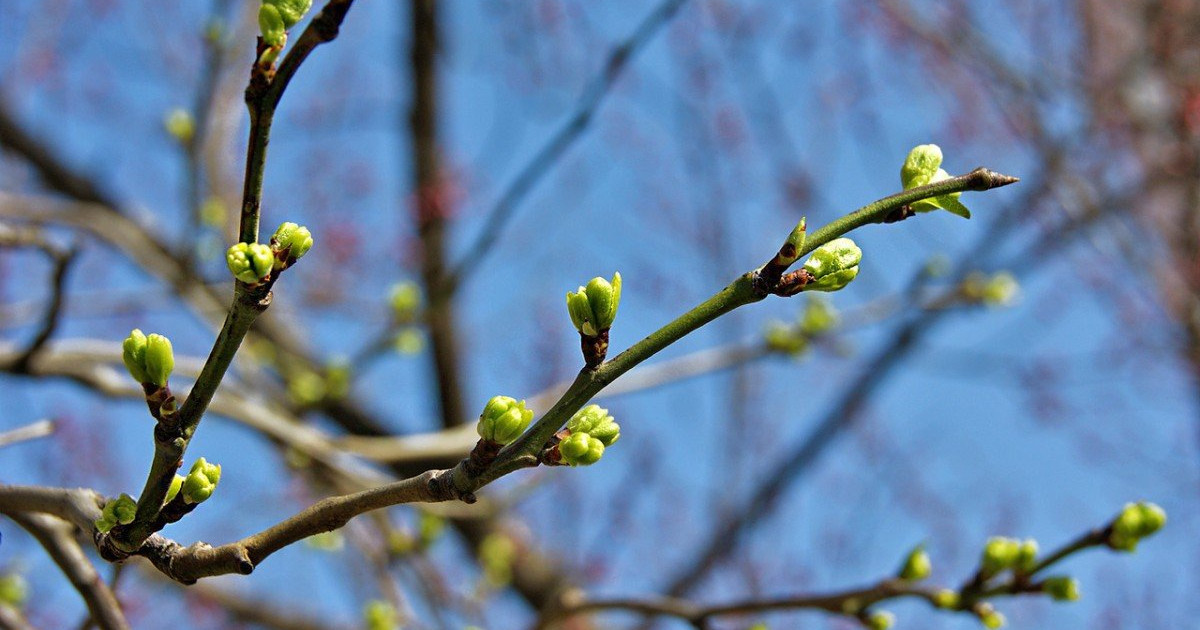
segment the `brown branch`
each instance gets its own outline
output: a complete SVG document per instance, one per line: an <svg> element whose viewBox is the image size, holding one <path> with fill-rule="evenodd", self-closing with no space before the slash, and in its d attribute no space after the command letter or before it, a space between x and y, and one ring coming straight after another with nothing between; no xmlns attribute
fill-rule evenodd
<svg viewBox="0 0 1200 630"><path fill-rule="evenodd" d="M49 148L20 126L5 102L0 101L0 146L25 159L38 173L47 186L54 190L81 201L98 204L116 212L118 207L115 201L105 193L101 192L92 180L75 172L55 155Z"/></svg>
<svg viewBox="0 0 1200 630"><path fill-rule="evenodd" d="M34 247L42 252L53 261L53 270L51 278L52 295L43 315L40 328L25 350L5 368L16 373L27 373L31 362L53 335L61 318L65 300L65 289L67 273L78 251L73 247L64 249L47 240L40 231L32 228L17 228L0 223L0 247Z"/></svg>
<svg viewBox="0 0 1200 630"><path fill-rule="evenodd" d="M113 592L102 579L75 539L75 528L66 522L45 514L25 513L11 513L7 515L38 540L51 558L60 568L84 601L90 613L92 622L102 630L124 630L130 627Z"/></svg>

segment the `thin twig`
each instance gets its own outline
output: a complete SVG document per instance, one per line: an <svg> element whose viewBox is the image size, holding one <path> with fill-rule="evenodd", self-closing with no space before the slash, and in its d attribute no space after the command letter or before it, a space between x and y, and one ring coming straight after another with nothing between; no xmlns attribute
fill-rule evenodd
<svg viewBox="0 0 1200 630"><path fill-rule="evenodd" d="M45 514L27 513L9 513L8 516L37 539L83 599L96 626L103 630L125 630L130 627L113 592L100 576L74 537L75 528L66 522Z"/></svg>
<svg viewBox="0 0 1200 630"><path fill-rule="evenodd" d="M594 115L620 74L635 56L678 11L687 0L664 0L643 20L629 37L613 48L600 71L586 87L573 113L521 170L487 212L485 222L478 235L467 249L463 259L454 266L447 279L447 291L453 293L465 278L478 268L495 245L517 208L531 190L547 175L562 156L583 134L589 127Z"/></svg>
<svg viewBox="0 0 1200 630"><path fill-rule="evenodd" d="M21 442L40 438L53 434L55 427L53 421L47 419L43 419L27 425L6 431L0 433L0 448Z"/></svg>

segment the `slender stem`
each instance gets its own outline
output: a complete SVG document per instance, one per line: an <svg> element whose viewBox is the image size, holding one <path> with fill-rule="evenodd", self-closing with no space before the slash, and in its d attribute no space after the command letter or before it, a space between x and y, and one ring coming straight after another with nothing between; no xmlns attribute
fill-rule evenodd
<svg viewBox="0 0 1200 630"><path fill-rule="evenodd" d="M607 385L629 370L688 334L738 307L762 300L768 293L756 270L744 274L724 289L651 334L614 358L593 370L584 369L559 400L518 440L501 452L492 468L475 482L457 486L459 490L468 493L521 465L518 462L536 454L570 417ZM818 247L859 227L881 221L895 210L923 199L970 190L986 190L1014 183L1019 179L979 167L970 173L891 195L867 205L820 228L809 235L798 256L804 256Z"/></svg>

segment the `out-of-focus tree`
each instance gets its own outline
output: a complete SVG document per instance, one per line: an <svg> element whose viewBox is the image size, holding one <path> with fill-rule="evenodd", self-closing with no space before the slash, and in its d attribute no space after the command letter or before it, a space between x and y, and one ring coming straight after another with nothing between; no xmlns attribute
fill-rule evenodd
<svg viewBox="0 0 1200 630"><path fill-rule="evenodd" d="M1200 391L1200 146L1194 2L1022 2L988 9L968 2L766 4L676 0L596 6L581 2L399 3L216 0L147 10L136 3L34 0L0 4L0 316L0 454L0 533L0 627L223 627L234 622L273 628L606 627L614 622L713 627L972 625L1177 625L1195 617L1187 561L1196 543L1172 535L1132 559L1079 551L1131 551L1164 524L1163 502L1186 532L1194 514L1195 447L1180 390ZM1095 594L1067 609L1046 604L1079 599L1078 576ZM1189 379L1162 357L1183 355Z"/></svg>

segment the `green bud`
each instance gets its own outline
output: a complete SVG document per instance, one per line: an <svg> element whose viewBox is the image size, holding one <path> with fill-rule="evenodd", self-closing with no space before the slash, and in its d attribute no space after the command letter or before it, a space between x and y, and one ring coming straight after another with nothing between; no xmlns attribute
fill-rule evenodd
<svg viewBox="0 0 1200 630"><path fill-rule="evenodd" d="M1114 549L1134 552L1139 540L1156 532L1164 526L1166 521L1166 514L1161 508L1155 504L1147 502L1127 503L1123 510L1114 520L1111 526L1112 530L1108 543Z"/></svg>
<svg viewBox="0 0 1200 630"><path fill-rule="evenodd" d="M258 20L263 41L269 46L279 48L285 44L287 39L286 26L278 9L272 4L264 3L260 8L258 15Z"/></svg>
<svg viewBox="0 0 1200 630"><path fill-rule="evenodd" d="M313 238L308 228L291 222L285 222L278 227L271 240L272 249L279 254L274 258L273 269L279 269L303 257L313 245Z"/></svg>
<svg viewBox="0 0 1200 630"><path fill-rule="evenodd" d="M494 587L501 587L507 585L512 579L512 566L517 554L516 545L510 537L501 533L491 533L480 542L478 553L480 565L483 570L484 577L488 584Z"/></svg>
<svg viewBox="0 0 1200 630"><path fill-rule="evenodd" d="M765 343L771 350L796 357L800 356L808 347L809 340L805 334L798 334L797 328L778 321L772 321L767 324L767 329L764 334Z"/></svg>
<svg viewBox="0 0 1200 630"><path fill-rule="evenodd" d="M410 281L406 281L392 285L389 294L389 302L394 319L398 324L410 323L416 320L422 301L420 289L416 284Z"/></svg>
<svg viewBox="0 0 1200 630"><path fill-rule="evenodd" d="M574 434L585 433L598 440L606 447L610 446L618 440L620 435L620 428L608 411L595 404L591 404L576 412L565 427Z"/></svg>
<svg viewBox="0 0 1200 630"><path fill-rule="evenodd" d="M147 338L140 329L134 329L124 341L122 347L123 351L122 359L130 374L138 383L147 383L151 382L145 371L145 359Z"/></svg>
<svg viewBox="0 0 1200 630"><path fill-rule="evenodd" d="M439 539L445 528L445 520L434 514L427 512L421 512L419 516L418 529L418 535L421 547L428 547Z"/></svg>
<svg viewBox="0 0 1200 630"><path fill-rule="evenodd" d="M228 213L225 203L217 196L209 196L203 203L200 209L200 217L203 224L210 227L219 227L224 224Z"/></svg>
<svg viewBox="0 0 1200 630"><path fill-rule="evenodd" d="M107 501L103 507L101 516L95 523L96 529L102 533L108 533L114 526L132 523L136 515L137 505L135 500L130 495L122 493L118 498Z"/></svg>
<svg viewBox="0 0 1200 630"><path fill-rule="evenodd" d="M803 217L789 235L785 242L784 248L790 247L795 254L791 256L781 256L779 261L785 265L791 265L799 257L799 252L803 247L806 240L806 217Z"/></svg>
<svg viewBox="0 0 1200 630"><path fill-rule="evenodd" d="M328 392L326 381L318 374L307 369L294 372L287 378L288 396L295 402L301 405L313 405L325 398Z"/></svg>
<svg viewBox="0 0 1200 630"><path fill-rule="evenodd" d="M1026 539L1019 544L1017 555L1014 561L1014 570L1025 573L1031 572L1037 563L1037 556L1039 549L1037 541L1033 539Z"/></svg>
<svg viewBox="0 0 1200 630"><path fill-rule="evenodd" d="M840 318L838 312L828 300L821 296L814 294L808 300L800 320L800 331L807 336L816 336L827 332L836 327Z"/></svg>
<svg viewBox="0 0 1200 630"><path fill-rule="evenodd" d="M290 28L302 19L310 9L312 4L312 0L263 0L263 6L273 6L278 12L285 27Z"/></svg>
<svg viewBox="0 0 1200 630"><path fill-rule="evenodd" d="M0 577L0 604L4 604L18 609L26 600L28 596L28 587L26 581L20 574L14 573L8 573Z"/></svg>
<svg viewBox="0 0 1200 630"><path fill-rule="evenodd" d="M1016 298L1020 289L1019 283L1011 273L1005 271L1001 271L992 275L983 288L981 294L981 300L989 306L1009 306Z"/></svg>
<svg viewBox="0 0 1200 630"><path fill-rule="evenodd" d="M901 169L901 179L904 190L938 182L950 178L949 174L940 168L943 158L941 148L933 144L919 145L911 150ZM965 218L970 218L970 211L957 200L962 193L949 194L916 202L910 205L915 212L926 212L940 208Z"/></svg>
<svg viewBox="0 0 1200 630"><path fill-rule="evenodd" d="M145 356L144 360L145 374L149 381L161 387L165 386L174 367L173 349L170 340L161 334L151 334L146 337Z"/></svg>
<svg viewBox="0 0 1200 630"><path fill-rule="evenodd" d="M396 352L405 355L415 355L420 353L424 348L424 338L419 330L412 327L405 327L393 337L393 347Z"/></svg>
<svg viewBox="0 0 1200 630"><path fill-rule="evenodd" d="M1014 539L1003 537L992 537L986 542L981 561L981 568L986 575L993 575L999 572L1013 567L1020 553L1020 543Z"/></svg>
<svg viewBox="0 0 1200 630"><path fill-rule="evenodd" d="M164 498L164 505L172 501L178 494L182 487L182 485L185 479L183 476L176 474L173 478L167 493Z"/></svg>
<svg viewBox="0 0 1200 630"><path fill-rule="evenodd" d="M237 243L229 248L226 258L228 267L237 279L247 284L256 284L264 280L269 276L274 264L275 258L270 246L257 243Z"/></svg>
<svg viewBox="0 0 1200 630"><path fill-rule="evenodd" d="M1053 576L1045 579L1042 584L1042 590L1053 599L1057 601L1077 601L1080 597L1078 581L1070 576Z"/></svg>
<svg viewBox="0 0 1200 630"><path fill-rule="evenodd" d="M480 416L477 426L477 431L481 439L506 445L517 439L529 425L533 417L533 411L525 407L525 402L505 396L495 396L489 400Z"/></svg>
<svg viewBox="0 0 1200 630"><path fill-rule="evenodd" d="M195 461L189 473L182 484L181 490L186 503L193 504L201 503L210 497L219 482L221 474L221 465L209 464L202 456Z"/></svg>
<svg viewBox="0 0 1200 630"><path fill-rule="evenodd" d="M1007 621L1004 615L998 611L992 610L990 612L980 615L980 619L985 628L991 630L995 630L1005 626Z"/></svg>
<svg viewBox="0 0 1200 630"><path fill-rule="evenodd" d="M593 278L585 287L581 287L575 292L568 292L567 297L568 312L576 329L585 336L593 337L610 328L615 318L619 305L621 290L621 276L616 272L611 283L600 277Z"/></svg>
<svg viewBox="0 0 1200 630"><path fill-rule="evenodd" d="M937 607L943 609L956 609L960 604L960 596L956 591L949 589L940 589L933 594L932 599L932 603Z"/></svg>
<svg viewBox="0 0 1200 630"><path fill-rule="evenodd" d="M891 612L885 611L879 611L871 613L866 622L866 626L871 630L888 630L895 624L895 617Z"/></svg>
<svg viewBox="0 0 1200 630"><path fill-rule="evenodd" d="M862 255L861 249L850 238L837 238L816 249L802 267L813 276L814 280L804 286L804 290L812 290L829 292L840 290L850 283L857 275Z"/></svg>
<svg viewBox="0 0 1200 630"><path fill-rule="evenodd" d="M399 627L399 617L397 612L391 604L381 600L372 600L365 605L363 610L364 626L366 630L397 630Z"/></svg>
<svg viewBox="0 0 1200 630"><path fill-rule="evenodd" d="M911 550L897 574L901 580L910 581L918 581L926 579L931 574L932 568L931 562L923 544L915 547Z"/></svg>
<svg viewBox="0 0 1200 630"><path fill-rule="evenodd" d="M195 123L193 117L187 110L180 108L174 108L167 113L163 120L164 127L169 134L179 142L186 145L191 142L195 132Z"/></svg>
<svg viewBox="0 0 1200 630"><path fill-rule="evenodd" d="M901 178L903 189L906 190L931 183L932 179L943 161L943 154L939 146L935 144L926 144L914 147L909 153L905 160L901 170Z"/></svg>
<svg viewBox="0 0 1200 630"><path fill-rule="evenodd" d="M605 448L604 444L598 439L593 437L586 433L574 433L559 443L559 448L563 461L573 466L590 465L598 461L603 455Z"/></svg>

